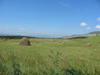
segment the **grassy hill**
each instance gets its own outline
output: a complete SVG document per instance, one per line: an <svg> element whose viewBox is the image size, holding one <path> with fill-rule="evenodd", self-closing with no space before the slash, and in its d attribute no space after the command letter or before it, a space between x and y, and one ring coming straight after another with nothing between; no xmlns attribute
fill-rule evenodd
<svg viewBox="0 0 100 75"><path fill-rule="evenodd" d="M100 31L93 31L95 32L91 32L88 34L100 34Z"/></svg>
<svg viewBox="0 0 100 75"><path fill-rule="evenodd" d="M98 36L94 37L87 38L81 39L83 38L75 39L54 39L56 40L54 43L52 39L43 39L29 38L31 45L32 46L20 46L19 43L20 39L13 39L6 41L5 41L2 39L0 39L0 75L96 75L100 75L100 36ZM89 40L90 41L92 46L86 46ZM33 40L37 41L37 43L36 44Z"/></svg>

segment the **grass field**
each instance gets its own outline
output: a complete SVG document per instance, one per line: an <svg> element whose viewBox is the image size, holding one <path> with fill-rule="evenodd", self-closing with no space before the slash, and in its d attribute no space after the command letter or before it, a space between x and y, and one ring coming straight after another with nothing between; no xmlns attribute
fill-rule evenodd
<svg viewBox="0 0 100 75"><path fill-rule="evenodd" d="M5 41L2 39L0 39L0 75L100 75L100 36L96 36L96 37L85 38L81 39L80 38L76 39L54 39L57 41L53 42L52 39L43 39L29 38L31 45L32 46L21 46L19 45L20 39L13 39L6 41ZM90 41L92 45L93 46L86 46L87 42ZM36 44L33 40L36 40L37 42ZM61 43L58 42L61 41Z"/></svg>

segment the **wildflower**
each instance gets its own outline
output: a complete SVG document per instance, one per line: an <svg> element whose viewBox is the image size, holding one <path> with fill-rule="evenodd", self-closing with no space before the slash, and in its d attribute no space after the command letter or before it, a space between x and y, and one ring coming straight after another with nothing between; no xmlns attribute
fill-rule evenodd
<svg viewBox="0 0 100 75"><path fill-rule="evenodd" d="M48 55L48 57L52 58L52 56Z"/></svg>
<svg viewBox="0 0 100 75"><path fill-rule="evenodd" d="M57 55L59 55L59 52L57 52Z"/></svg>
<svg viewBox="0 0 100 75"><path fill-rule="evenodd" d="M53 52L53 50L49 50L51 51L52 54Z"/></svg>

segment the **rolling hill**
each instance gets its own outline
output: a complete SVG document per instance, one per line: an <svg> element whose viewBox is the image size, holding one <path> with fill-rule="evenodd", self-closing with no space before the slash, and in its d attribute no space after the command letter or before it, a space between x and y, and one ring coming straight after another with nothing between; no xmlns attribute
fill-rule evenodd
<svg viewBox="0 0 100 75"><path fill-rule="evenodd" d="M89 34L100 34L100 31L96 31L88 33Z"/></svg>

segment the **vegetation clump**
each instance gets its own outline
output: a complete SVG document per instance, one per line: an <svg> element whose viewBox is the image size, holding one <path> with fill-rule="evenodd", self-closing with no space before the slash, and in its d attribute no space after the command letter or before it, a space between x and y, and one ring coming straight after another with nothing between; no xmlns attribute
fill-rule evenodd
<svg viewBox="0 0 100 75"><path fill-rule="evenodd" d="M87 46L91 46L91 43L87 43Z"/></svg>
<svg viewBox="0 0 100 75"><path fill-rule="evenodd" d="M27 37L23 37L20 41L19 45L31 45L30 42Z"/></svg>

